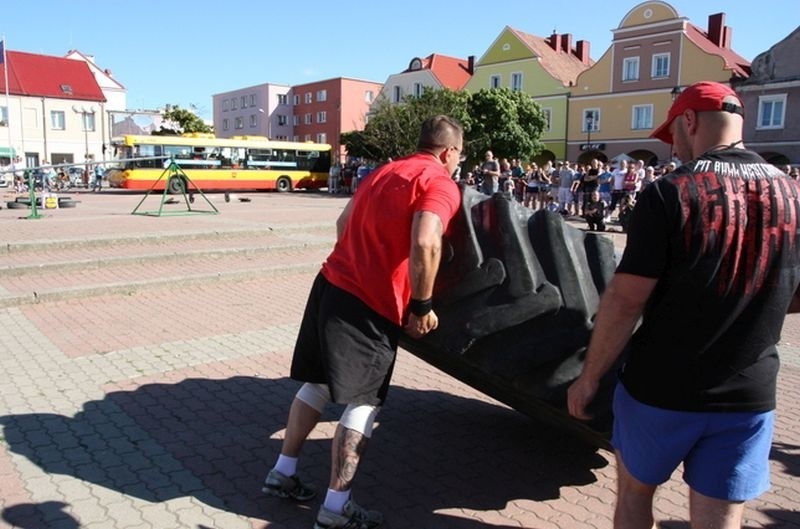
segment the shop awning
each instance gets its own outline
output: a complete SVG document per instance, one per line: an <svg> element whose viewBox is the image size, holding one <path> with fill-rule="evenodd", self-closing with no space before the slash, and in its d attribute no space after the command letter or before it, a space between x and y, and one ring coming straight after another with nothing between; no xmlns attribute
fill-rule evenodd
<svg viewBox="0 0 800 529"><path fill-rule="evenodd" d="M15 156L15 151L13 148L0 146L0 157L6 157L10 158Z"/></svg>

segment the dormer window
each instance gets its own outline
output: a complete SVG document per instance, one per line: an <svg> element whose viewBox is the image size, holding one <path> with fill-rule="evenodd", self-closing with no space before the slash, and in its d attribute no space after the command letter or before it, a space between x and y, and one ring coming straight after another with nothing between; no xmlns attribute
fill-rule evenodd
<svg viewBox="0 0 800 529"><path fill-rule="evenodd" d="M71 85L67 84L61 84L60 87L61 91L65 94L72 95L73 91Z"/></svg>
<svg viewBox="0 0 800 529"><path fill-rule="evenodd" d="M417 58L415 58L410 62L409 69L412 70L419 70L422 68L422 64L421 59Z"/></svg>

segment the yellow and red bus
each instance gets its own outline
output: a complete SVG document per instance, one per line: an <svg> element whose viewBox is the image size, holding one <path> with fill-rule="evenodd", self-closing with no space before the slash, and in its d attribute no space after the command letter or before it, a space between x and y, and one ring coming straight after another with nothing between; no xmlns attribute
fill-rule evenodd
<svg viewBox="0 0 800 529"><path fill-rule="evenodd" d="M200 190L276 190L284 192L294 189L318 189L327 186L331 159L331 146L326 144L273 141L261 136L239 136L231 138L217 138L210 134L190 133L177 136L125 135L111 140L115 158L120 161L107 174L110 186L124 189L161 190L166 186L169 192L178 193L191 188L180 174L164 175L165 169L172 159Z"/></svg>

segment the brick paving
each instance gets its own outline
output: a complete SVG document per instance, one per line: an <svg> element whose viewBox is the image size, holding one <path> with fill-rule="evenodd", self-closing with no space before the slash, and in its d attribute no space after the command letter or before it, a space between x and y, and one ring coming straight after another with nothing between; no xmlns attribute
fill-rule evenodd
<svg viewBox="0 0 800 529"><path fill-rule="evenodd" d="M288 364L306 296L317 267L333 238L332 226L346 200L321 194L254 194L250 203L224 202L221 195L209 195L221 214L155 218L129 215L142 195L73 193L78 208L44 212L43 220L19 220L27 211L0 209L0 401L0 528L311 528L319 500L303 506L262 496L259 485L279 449L286 412L298 385L287 378ZM610 528L614 497L614 460L608 452L597 450L502 405L401 350L390 396L356 481L356 500L384 512L386 528ZM776 435L771 457L773 489L746 508L746 528L800 528L800 316L790 316L784 329ZM305 446L299 469L322 490L327 482L330 440L340 409L330 408ZM677 471L655 500L659 528L688 528L686 490Z"/></svg>

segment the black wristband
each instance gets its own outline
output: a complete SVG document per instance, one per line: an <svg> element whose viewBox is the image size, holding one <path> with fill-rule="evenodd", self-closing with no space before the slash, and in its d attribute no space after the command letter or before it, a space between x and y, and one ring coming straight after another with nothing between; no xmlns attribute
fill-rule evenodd
<svg viewBox="0 0 800 529"><path fill-rule="evenodd" d="M416 316L420 317L424 316L432 311L432 297L425 300L418 300L412 298L409 304L409 308L410 312Z"/></svg>

